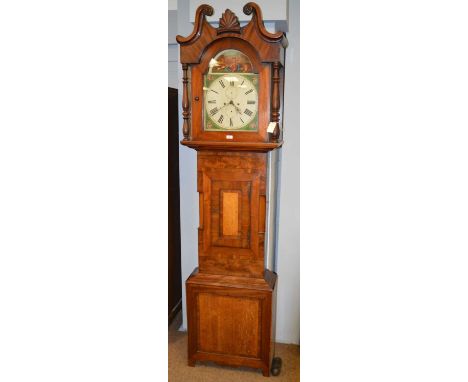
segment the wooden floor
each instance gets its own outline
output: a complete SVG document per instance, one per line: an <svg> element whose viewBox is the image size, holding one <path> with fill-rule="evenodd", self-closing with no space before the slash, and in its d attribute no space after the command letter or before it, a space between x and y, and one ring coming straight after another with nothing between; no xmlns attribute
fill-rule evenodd
<svg viewBox="0 0 468 382"><path fill-rule="evenodd" d="M299 381L300 357L299 346L295 345L276 344L276 355L282 358L283 364L280 376L274 377L264 378L260 370L252 369L241 367L237 368L233 367L220 366L213 363L197 363L196 367L189 367L187 364L187 333L176 330L181 326L181 314L179 313L169 328L169 368L168 372L169 378L169 382L217 382L221 381L226 382L233 382L268 381L269 379L273 382L287 382Z"/></svg>

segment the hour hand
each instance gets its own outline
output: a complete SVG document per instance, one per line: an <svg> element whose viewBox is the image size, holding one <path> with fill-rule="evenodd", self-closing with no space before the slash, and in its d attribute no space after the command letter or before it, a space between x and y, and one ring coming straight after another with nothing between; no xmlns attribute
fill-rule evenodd
<svg viewBox="0 0 468 382"><path fill-rule="evenodd" d="M242 113L240 109L236 106L232 100L231 100L229 104L233 105L237 112L242 115Z"/></svg>
<svg viewBox="0 0 468 382"><path fill-rule="evenodd" d="M223 107L222 105L219 109L220 110L224 108L230 104L228 103L223 103Z"/></svg>

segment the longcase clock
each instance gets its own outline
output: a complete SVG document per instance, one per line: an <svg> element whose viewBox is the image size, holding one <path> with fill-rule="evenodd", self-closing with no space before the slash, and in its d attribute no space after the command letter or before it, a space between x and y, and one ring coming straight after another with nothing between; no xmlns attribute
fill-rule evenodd
<svg viewBox="0 0 468 382"><path fill-rule="evenodd" d="M197 361L213 361L221 364L259 368L265 376L278 374L281 366L280 360L274 356L277 275L265 266L265 242L267 199L267 152L280 148L283 142L280 115L283 75L284 51L288 43L283 32L270 33L264 27L261 10L256 3L248 3L243 8L244 14L253 16L251 21L242 28L236 15L228 9L221 16L218 29L213 27L205 20L215 12L210 5L202 5L197 9L193 32L187 37L177 36L183 73L183 138L181 144L197 150L197 189L199 196L198 266L186 281L188 332L188 364L194 366Z"/></svg>

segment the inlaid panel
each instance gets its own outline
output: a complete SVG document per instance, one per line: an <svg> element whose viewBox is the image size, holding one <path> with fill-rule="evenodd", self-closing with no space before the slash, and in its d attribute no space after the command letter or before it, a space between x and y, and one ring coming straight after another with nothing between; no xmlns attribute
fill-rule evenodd
<svg viewBox="0 0 468 382"><path fill-rule="evenodd" d="M254 203L250 196L252 187L252 180L236 181L218 180L220 176L217 173L209 172L209 181L211 184L211 198L210 202L211 212L211 229L210 242L213 247L226 247L250 249L251 214L252 203ZM223 200L226 194L228 195L227 200ZM232 173L228 169L227 174ZM232 175L237 175L235 171ZM228 226L225 227L226 222Z"/></svg>
<svg viewBox="0 0 468 382"><path fill-rule="evenodd" d="M239 221L240 217L239 212L239 203L240 191L221 191L222 208L221 215L222 216L221 221L222 225L221 230L223 236L239 236Z"/></svg>
<svg viewBox="0 0 468 382"><path fill-rule="evenodd" d="M261 311L260 300L253 298L234 297L207 293L201 293L198 295L199 313L199 350L213 353L228 354L259 358L260 356L260 325Z"/></svg>

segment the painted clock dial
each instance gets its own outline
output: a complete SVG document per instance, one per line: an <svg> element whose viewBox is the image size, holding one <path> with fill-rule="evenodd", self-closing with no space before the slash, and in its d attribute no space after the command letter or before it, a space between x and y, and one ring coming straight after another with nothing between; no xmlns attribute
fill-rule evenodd
<svg viewBox="0 0 468 382"><path fill-rule="evenodd" d="M210 70L204 77L204 127L205 131L213 131L232 130L248 132L249 131L258 131L258 75L252 72L252 66L248 57L239 51L230 49L220 52L210 63Z"/></svg>

